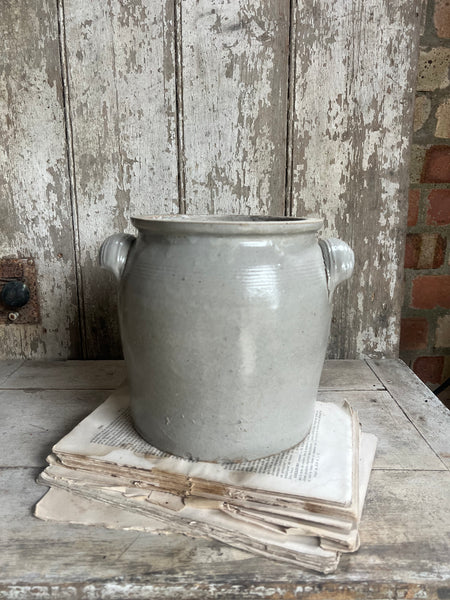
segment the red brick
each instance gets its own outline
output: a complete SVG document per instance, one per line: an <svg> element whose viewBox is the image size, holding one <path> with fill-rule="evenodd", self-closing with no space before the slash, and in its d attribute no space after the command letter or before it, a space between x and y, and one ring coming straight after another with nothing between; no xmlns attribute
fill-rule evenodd
<svg viewBox="0 0 450 600"><path fill-rule="evenodd" d="M420 234L407 234L406 238L405 253L405 259L404 264L405 268L416 269L420 252L421 238Z"/></svg>
<svg viewBox="0 0 450 600"><path fill-rule="evenodd" d="M433 384L437 384L441 383L442 374L444 365L444 356L429 356L427 357L420 357L415 360L413 366L413 371L424 383Z"/></svg>
<svg viewBox="0 0 450 600"><path fill-rule="evenodd" d="M412 294L412 308L419 308L430 309L439 306L445 308L450 308L450 275L425 275L416 277L413 281Z"/></svg>
<svg viewBox="0 0 450 600"><path fill-rule="evenodd" d="M422 234L409 234L406 236L405 255L405 268L418 269L433 269L438 268L442 265L444 261L447 242L445 238L439 234L435 233L426 233Z"/></svg>
<svg viewBox="0 0 450 600"><path fill-rule="evenodd" d="M428 207L426 220L427 224L436 225L445 225L450 224L450 189L442 189L440 190L433 190L428 197Z"/></svg>
<svg viewBox="0 0 450 600"><path fill-rule="evenodd" d="M434 347L450 347L450 313L445 315L438 318L436 323L435 342Z"/></svg>
<svg viewBox="0 0 450 600"><path fill-rule="evenodd" d="M411 227L417 224L418 218L419 208L420 194L420 190L416 189L409 191L408 217L407 224L408 227Z"/></svg>
<svg viewBox="0 0 450 600"><path fill-rule="evenodd" d="M434 23L438 37L443 38L450 38L450 0L435 0L434 16L433 17Z"/></svg>
<svg viewBox="0 0 450 600"><path fill-rule="evenodd" d="M413 350L422 349L427 347L428 329L428 321L424 318L405 318L401 320L400 339L400 350Z"/></svg>
<svg viewBox="0 0 450 600"><path fill-rule="evenodd" d="M440 145L435 145L427 149L425 156L424 163L420 179L421 183L450 183L450 146Z"/></svg>
<svg viewBox="0 0 450 600"><path fill-rule="evenodd" d="M435 134L434 134L436 138L450 138L450 96L440 103L435 112L436 122L435 130Z"/></svg>

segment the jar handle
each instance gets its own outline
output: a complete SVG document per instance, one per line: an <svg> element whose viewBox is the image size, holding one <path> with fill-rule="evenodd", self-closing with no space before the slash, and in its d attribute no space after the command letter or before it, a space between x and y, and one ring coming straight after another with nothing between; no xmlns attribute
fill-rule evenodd
<svg viewBox="0 0 450 600"><path fill-rule="evenodd" d="M354 267L354 252L344 241L334 238L329 238L325 239L319 239L319 243L322 253L326 271L328 291L330 301L337 285L349 278L352 275Z"/></svg>
<svg viewBox="0 0 450 600"><path fill-rule="evenodd" d="M113 234L104 241L100 247L98 259L101 267L112 272L119 281L122 274L126 263L129 252L136 239L134 235L121 233L119 234Z"/></svg>

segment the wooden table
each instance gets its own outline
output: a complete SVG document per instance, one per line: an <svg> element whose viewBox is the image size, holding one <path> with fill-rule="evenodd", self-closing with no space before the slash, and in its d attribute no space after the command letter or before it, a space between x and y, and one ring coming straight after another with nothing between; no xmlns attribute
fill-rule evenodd
<svg viewBox="0 0 450 600"><path fill-rule="evenodd" d="M161 536L125 531L42 522L32 516L32 508L45 490L34 482L53 444L109 395L126 375L121 361L0 362L0 402L2 451L0 458L1 497L0 510L0 598L115 599L165 598L176 599L206 598L339 599L450 598L449 505L450 491L449 412L400 360L371 361L327 361L322 377L320 397L328 400L344 397L357 409L364 429L377 435L379 443L361 527L361 549L355 554L343 556L336 574L324 576L251 555L211 541L174 535Z"/></svg>

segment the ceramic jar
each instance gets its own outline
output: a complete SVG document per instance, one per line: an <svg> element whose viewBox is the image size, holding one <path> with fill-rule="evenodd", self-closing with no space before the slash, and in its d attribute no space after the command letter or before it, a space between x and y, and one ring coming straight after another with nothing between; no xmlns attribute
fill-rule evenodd
<svg viewBox="0 0 450 600"><path fill-rule="evenodd" d="M119 316L123 348L129 379L132 416L136 428L145 439L158 448L180 456L213 461L253 459L279 452L300 442L310 429L329 333L331 318L331 298L336 285L351 275L354 262L353 252L344 242L334 239L318 240L317 233L322 225L322 220L244 216L193 216L177 215L132 218L139 235L115 234L105 240L100 251L100 264L113 272L119 281Z"/></svg>

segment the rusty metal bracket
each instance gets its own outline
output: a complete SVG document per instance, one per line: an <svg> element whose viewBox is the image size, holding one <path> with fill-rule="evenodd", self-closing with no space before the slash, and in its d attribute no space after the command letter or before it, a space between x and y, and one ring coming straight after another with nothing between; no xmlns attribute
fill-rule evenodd
<svg viewBox="0 0 450 600"><path fill-rule="evenodd" d="M17 280L25 283L29 290L30 296L27 303L19 308L10 308L0 301L0 324L11 324L12 326L23 324L35 324L40 323L40 313L37 289L37 278L36 267L34 259L30 258L0 258L0 297L4 286L9 282Z"/></svg>

